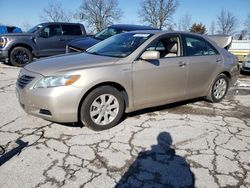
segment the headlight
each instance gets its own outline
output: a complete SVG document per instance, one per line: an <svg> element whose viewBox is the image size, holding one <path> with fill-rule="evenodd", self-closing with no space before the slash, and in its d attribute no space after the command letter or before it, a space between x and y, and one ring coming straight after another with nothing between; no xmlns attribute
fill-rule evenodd
<svg viewBox="0 0 250 188"><path fill-rule="evenodd" d="M81 77L78 75L69 75L67 76L51 76L45 77L40 80L35 84L34 88L46 88L62 86L66 86L71 85L79 79Z"/></svg>
<svg viewBox="0 0 250 188"><path fill-rule="evenodd" d="M7 42L7 38L3 37L0 37L0 47L4 47L5 46Z"/></svg>

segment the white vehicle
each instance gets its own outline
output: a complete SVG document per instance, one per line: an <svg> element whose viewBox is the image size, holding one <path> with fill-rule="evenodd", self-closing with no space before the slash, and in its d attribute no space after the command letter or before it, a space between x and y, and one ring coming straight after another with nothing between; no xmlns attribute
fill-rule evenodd
<svg viewBox="0 0 250 188"><path fill-rule="evenodd" d="M244 62L243 60L241 71L244 72L250 72L250 54L248 54L245 58Z"/></svg>

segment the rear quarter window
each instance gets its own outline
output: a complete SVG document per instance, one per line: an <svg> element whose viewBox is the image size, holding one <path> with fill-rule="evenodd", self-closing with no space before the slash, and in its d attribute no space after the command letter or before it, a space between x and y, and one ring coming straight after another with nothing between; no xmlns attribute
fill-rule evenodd
<svg viewBox="0 0 250 188"><path fill-rule="evenodd" d="M82 31L80 25L62 25L63 36L64 35L82 35Z"/></svg>

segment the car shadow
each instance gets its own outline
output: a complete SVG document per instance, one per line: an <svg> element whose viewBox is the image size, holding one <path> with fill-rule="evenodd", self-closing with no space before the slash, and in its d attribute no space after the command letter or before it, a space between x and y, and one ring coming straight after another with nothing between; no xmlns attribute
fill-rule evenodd
<svg viewBox="0 0 250 188"><path fill-rule="evenodd" d="M144 109L135 111L130 113L125 113L122 117L120 121L120 123L127 119L127 118L132 117L133 117L145 114L150 113L157 111L172 110L181 106L191 103L202 101L205 99L203 98L194 98L196 99L184 100L186 101L177 102L169 104ZM64 123L52 122L60 125L68 127L81 128L85 127L85 125L80 122L68 123Z"/></svg>
<svg viewBox="0 0 250 188"><path fill-rule="evenodd" d="M191 170L189 165L183 157L176 155L175 150L171 148L172 140L171 135L167 132L161 132L157 138L158 144L151 146L151 150L147 150L139 153L135 160L121 178L115 187L117 188L130 187L190 187L194 187L195 183L195 177Z"/></svg>
<svg viewBox="0 0 250 188"><path fill-rule="evenodd" d="M122 121L129 117L131 117L138 116L143 114L150 113L157 111L161 111L170 110L186 105L190 103L201 102L199 101L204 101L204 98L201 97L201 98L190 99L188 100L172 103L159 106L148 108L144 109L129 113L125 114L122 120Z"/></svg>
<svg viewBox="0 0 250 188"><path fill-rule="evenodd" d="M240 73L241 75L246 76L250 76L250 72L242 71L241 69Z"/></svg>
<svg viewBox="0 0 250 188"><path fill-rule="evenodd" d="M53 122L54 123L67 127L81 128L82 128L86 126L84 125L80 122L67 123L63 123Z"/></svg>
<svg viewBox="0 0 250 188"><path fill-rule="evenodd" d="M188 100L172 103L164 105L148 108L128 113L124 113L120 121L120 123L127 119L127 118L132 117L133 117L145 114L150 113L157 111L173 110L174 109L185 105L191 103L199 102L200 101L204 101L204 98L201 97L201 98L190 99ZM51 121L53 122L51 123L55 123L66 127L83 128L86 126L80 122L68 123L64 123L60 122L60 123ZM80 120L80 115L79 118Z"/></svg>

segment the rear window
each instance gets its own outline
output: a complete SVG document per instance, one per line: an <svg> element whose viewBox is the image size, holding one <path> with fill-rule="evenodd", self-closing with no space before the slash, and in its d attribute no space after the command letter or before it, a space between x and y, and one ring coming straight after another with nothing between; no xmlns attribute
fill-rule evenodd
<svg viewBox="0 0 250 188"><path fill-rule="evenodd" d="M82 35L82 33L81 29L79 25L62 25L63 36L64 35Z"/></svg>
<svg viewBox="0 0 250 188"><path fill-rule="evenodd" d="M95 35L95 38L99 40L103 40L115 35L123 32L127 32L124 30L123 30L115 28L114 28L109 27L101 31Z"/></svg>

